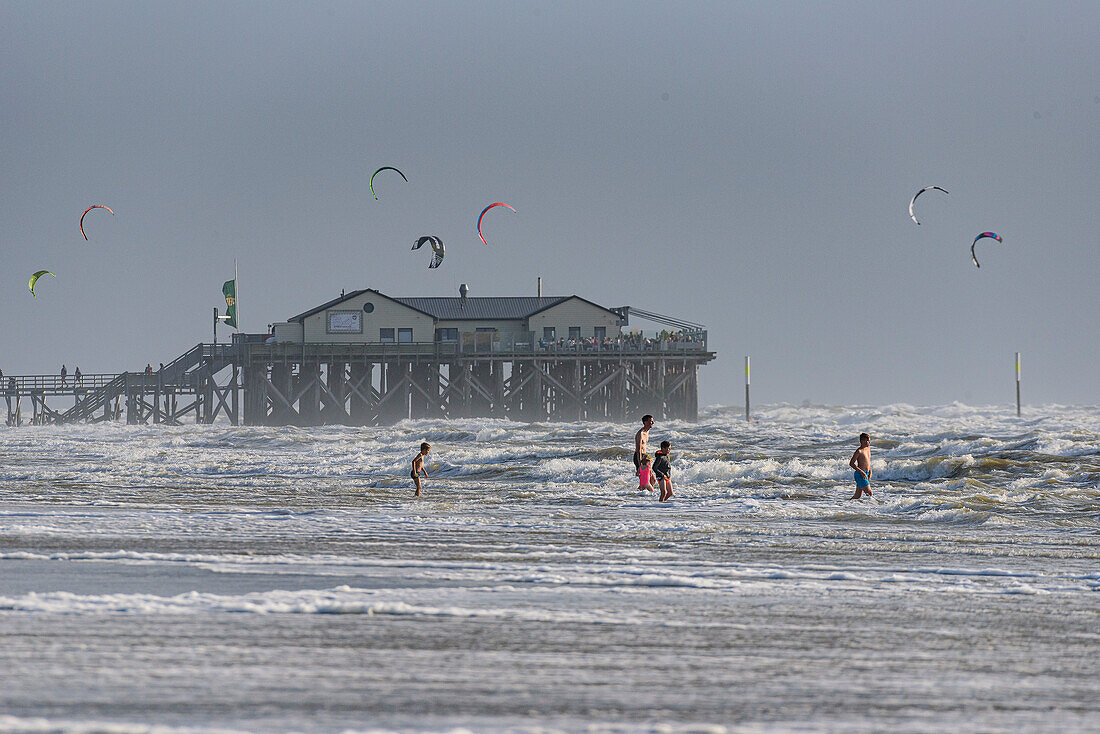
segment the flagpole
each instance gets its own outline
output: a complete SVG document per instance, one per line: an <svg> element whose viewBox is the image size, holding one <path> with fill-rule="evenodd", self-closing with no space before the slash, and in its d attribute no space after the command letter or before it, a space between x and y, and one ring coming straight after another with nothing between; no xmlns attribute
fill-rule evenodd
<svg viewBox="0 0 1100 734"><path fill-rule="evenodd" d="M235 257L234 262L234 283L235 301L236 309L235 313L236 317L236 327L238 334L240 331L239 297L239 283L237 271L237 261Z"/></svg>

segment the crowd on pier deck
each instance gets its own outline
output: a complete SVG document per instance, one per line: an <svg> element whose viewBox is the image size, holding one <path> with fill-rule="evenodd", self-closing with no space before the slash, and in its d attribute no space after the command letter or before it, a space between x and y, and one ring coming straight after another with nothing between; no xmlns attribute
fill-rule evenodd
<svg viewBox="0 0 1100 734"><path fill-rule="evenodd" d="M559 338L555 340L539 339L538 348L545 350L636 350L659 349L665 344L688 345L698 345L698 348L704 348L705 338L702 332L668 331L661 331L652 336L645 336L640 330L616 337L587 337Z"/></svg>

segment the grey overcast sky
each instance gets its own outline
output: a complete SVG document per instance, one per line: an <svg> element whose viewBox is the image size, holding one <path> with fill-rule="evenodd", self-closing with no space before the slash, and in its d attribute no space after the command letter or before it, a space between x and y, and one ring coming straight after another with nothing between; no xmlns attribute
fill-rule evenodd
<svg viewBox="0 0 1100 734"><path fill-rule="evenodd" d="M243 328L254 332L351 289L372 287L393 295L453 295L464 281L475 295L533 295L541 274L547 295L577 294L611 307L628 304L705 323L719 359L701 370L702 403L742 404L744 354L753 358L753 402L810 401L841 404L1011 403L1014 399L1013 353L1023 352L1024 403L1098 404L1100 386L1100 221L1100 3L1020 2L272 2L8 2L0 5L0 365L7 374L133 370L170 359L209 336L221 285L239 260ZM427 271L428 254L409 250L421 234L439 234L448 246L444 267ZM486 217L487 247L477 238L475 219L486 203L503 200L517 208ZM410 181L379 175L373 201L367 177L382 164L401 167ZM920 198L918 227L907 216L909 198L928 184L947 188ZM1005 241L979 243L980 271L970 263L969 243L987 229ZM38 268L55 271L31 298L26 279ZM80 213L94 202L113 208L88 214L85 243L77 228Z"/></svg>

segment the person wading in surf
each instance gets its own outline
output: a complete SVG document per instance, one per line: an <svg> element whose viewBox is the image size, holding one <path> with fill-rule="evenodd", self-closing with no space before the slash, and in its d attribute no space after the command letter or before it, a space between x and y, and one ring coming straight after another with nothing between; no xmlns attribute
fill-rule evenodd
<svg viewBox="0 0 1100 734"><path fill-rule="evenodd" d="M851 499L859 499L864 492L869 496L873 496L870 484L872 470L870 461L869 436L866 432L859 435L860 446L854 453L849 463L850 467L854 470L854 478L856 486L855 493Z"/></svg>
<svg viewBox="0 0 1100 734"><path fill-rule="evenodd" d="M656 487L656 476L651 469L652 457L645 452L642 456L638 475L639 479L638 491L653 491Z"/></svg>
<svg viewBox="0 0 1100 734"><path fill-rule="evenodd" d="M423 442L420 447L419 452L412 461L411 477L415 483L416 489L414 496L419 497L421 492L421 481L420 474L422 473L425 479L428 476L424 467L424 459L429 452L431 447L429 443Z"/></svg>
<svg viewBox="0 0 1100 734"><path fill-rule="evenodd" d="M635 450L633 456L633 461L637 475L639 474L641 463L641 457L647 453L647 445L649 432L654 424L654 419L652 415L647 414L642 417L643 427L636 432L635 437Z"/></svg>
<svg viewBox="0 0 1100 734"><path fill-rule="evenodd" d="M671 479L671 458L670 454L671 444L667 439L660 443L660 450L653 456L652 470L657 480L657 484L660 490L659 501L664 502L670 500L673 495L673 491Z"/></svg>

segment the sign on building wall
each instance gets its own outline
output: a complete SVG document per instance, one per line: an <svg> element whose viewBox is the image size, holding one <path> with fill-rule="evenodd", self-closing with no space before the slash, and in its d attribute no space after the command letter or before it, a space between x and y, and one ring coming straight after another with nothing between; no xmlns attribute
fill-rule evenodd
<svg viewBox="0 0 1100 734"><path fill-rule="evenodd" d="M358 311L329 311L326 331L329 333L362 333L363 328L362 319L362 314Z"/></svg>

